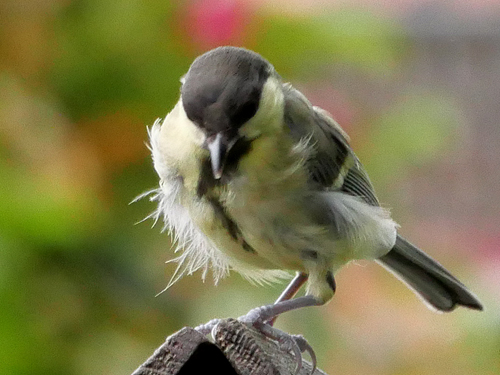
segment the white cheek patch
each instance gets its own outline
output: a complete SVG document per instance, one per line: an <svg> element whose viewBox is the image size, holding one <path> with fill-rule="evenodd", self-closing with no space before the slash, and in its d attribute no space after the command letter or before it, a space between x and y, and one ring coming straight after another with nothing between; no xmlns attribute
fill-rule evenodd
<svg viewBox="0 0 500 375"><path fill-rule="evenodd" d="M150 130L150 147L153 155L154 167L161 178L166 179L170 178L172 175L180 173L185 176L196 175L198 166L197 161L201 157L201 153L206 152L201 146L205 139L205 135L194 123L189 120L185 112L181 101L179 101L174 108L166 117L163 121L157 120Z"/></svg>

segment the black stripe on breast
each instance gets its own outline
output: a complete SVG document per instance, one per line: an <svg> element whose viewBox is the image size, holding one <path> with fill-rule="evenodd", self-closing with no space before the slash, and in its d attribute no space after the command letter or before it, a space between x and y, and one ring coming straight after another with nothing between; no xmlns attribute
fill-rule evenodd
<svg viewBox="0 0 500 375"><path fill-rule="evenodd" d="M249 152L251 148L251 140L240 138L233 146L227 156L222 177L216 180L213 175L210 159L208 157L203 160L200 167L200 174L197 187L197 196L201 199L205 199L209 202L213 209L217 219L228 232L235 241L242 246L245 251L253 253L257 252L246 242L238 226L226 211L225 208L218 198L218 188L222 188L237 171L237 166L241 157Z"/></svg>
<svg viewBox="0 0 500 375"><path fill-rule="evenodd" d="M228 232L232 238L242 246L245 251L253 253L256 253L255 249L254 249L245 241L239 228L235 222L229 216L222 205L217 199L213 198L208 198L209 202L213 208L216 216L219 221Z"/></svg>
<svg viewBox="0 0 500 375"><path fill-rule="evenodd" d="M221 181L214 178L212 170L211 163L209 158L205 158L202 162L200 168L200 173L198 181L197 190L197 195L200 199L205 196L217 186L220 185Z"/></svg>
<svg viewBox="0 0 500 375"><path fill-rule="evenodd" d="M249 140L245 138L239 138L229 151L224 162L223 174L221 178L217 180L213 175L210 159L209 157L205 158L201 163L200 174L197 187L197 194L199 198L209 194L215 187L227 184L232 177L237 173L238 164L241 158L249 153L251 149L253 139Z"/></svg>
<svg viewBox="0 0 500 375"><path fill-rule="evenodd" d="M224 183L224 180L231 177L231 175L235 174L237 171L238 164L242 157L246 155L251 151L253 139L248 139L241 136L231 148L228 153L224 164L224 168L223 173L222 180Z"/></svg>

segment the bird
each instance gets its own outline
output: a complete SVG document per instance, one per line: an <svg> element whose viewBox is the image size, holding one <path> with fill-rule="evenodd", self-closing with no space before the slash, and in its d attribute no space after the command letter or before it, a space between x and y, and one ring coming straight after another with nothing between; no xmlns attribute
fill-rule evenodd
<svg viewBox="0 0 500 375"><path fill-rule="evenodd" d="M279 314L304 307L324 305L333 298L336 290L335 272L351 261L366 259L375 261L396 275L430 307L436 311L449 312L460 306L478 310L484 309L477 297L446 269L398 233L399 225L391 218L389 210L381 206L367 172L350 146L349 137L327 111L312 105L306 97L278 74L272 64L257 53L241 47L223 46L211 50L197 57L181 80L179 101L163 120L159 118L148 131L154 167L160 179L159 187L146 193L158 206L150 216L163 221L177 243L181 255L173 259L179 263L168 287L184 275L202 269L203 278L211 268L217 281L233 270L251 281L264 284L297 274L276 302L250 311L243 319L276 337L281 336L271 325ZM305 295L293 298L305 283ZM295 337L301 352L307 346Z"/></svg>

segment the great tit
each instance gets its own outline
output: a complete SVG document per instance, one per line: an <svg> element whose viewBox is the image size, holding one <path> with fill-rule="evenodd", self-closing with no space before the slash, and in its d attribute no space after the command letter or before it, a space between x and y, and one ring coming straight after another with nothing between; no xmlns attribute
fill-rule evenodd
<svg viewBox="0 0 500 375"><path fill-rule="evenodd" d="M196 58L181 82L180 99L163 121L158 120L149 130L154 166L160 178L159 188L154 190L150 199L158 202L158 209L150 216L162 218L184 252L176 259L179 264L169 286L184 274L190 274L201 268L204 276L211 267L217 280L233 269L252 281L263 282L274 281L296 271L297 275L275 304L255 310L250 316L252 321L270 321L278 314L301 307L326 304L335 294L335 272L352 260L372 259L392 272L403 281L433 309L447 312L460 305L482 311L480 301L458 280L439 264L398 234L398 225L392 220L388 211L380 206L367 173L349 145L349 137L326 111L312 105L304 95L282 80L271 64L257 53L241 48L225 46L214 49ZM307 283L305 296L292 299L303 283Z"/></svg>

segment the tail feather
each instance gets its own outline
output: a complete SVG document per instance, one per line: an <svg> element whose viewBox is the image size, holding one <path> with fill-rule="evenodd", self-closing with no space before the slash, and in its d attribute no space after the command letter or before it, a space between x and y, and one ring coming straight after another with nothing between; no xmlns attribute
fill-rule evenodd
<svg viewBox="0 0 500 375"><path fill-rule="evenodd" d="M482 310L483 306L475 296L456 278L452 275L442 266L398 234L395 245L389 253L378 259L379 263L394 273L430 305L435 309L446 312L452 311L458 304L472 309Z"/></svg>

